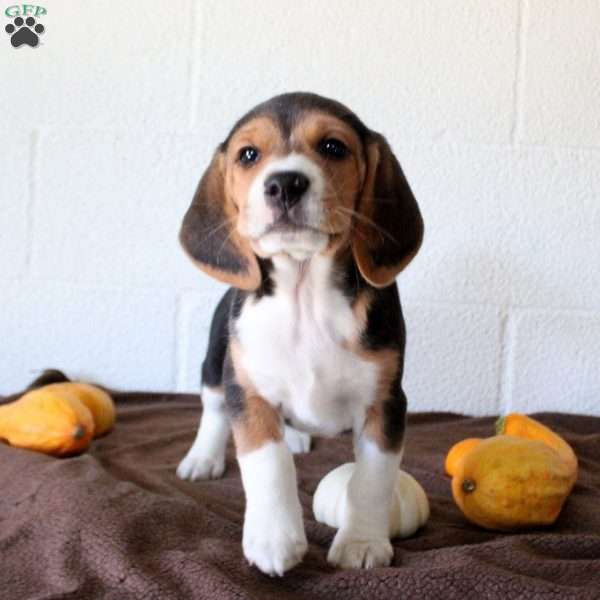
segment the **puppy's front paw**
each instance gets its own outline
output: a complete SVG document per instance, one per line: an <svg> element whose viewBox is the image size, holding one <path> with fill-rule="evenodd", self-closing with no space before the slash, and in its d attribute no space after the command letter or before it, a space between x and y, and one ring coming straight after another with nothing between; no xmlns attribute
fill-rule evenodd
<svg viewBox="0 0 600 600"><path fill-rule="evenodd" d="M303 526L295 527L293 523L281 524L259 520L246 518L243 537L243 548L244 554L250 565L254 565L264 573L272 576L277 575L281 576L287 571L299 563L302 559L307 550L307 541Z"/></svg>
<svg viewBox="0 0 600 600"><path fill-rule="evenodd" d="M176 471L178 478L186 480L194 480L213 479L220 478L223 474L225 470L225 456L220 454L212 455L190 451L180 463Z"/></svg>
<svg viewBox="0 0 600 600"><path fill-rule="evenodd" d="M340 530L336 535L328 554L328 562L335 566L346 568L366 568L383 567L389 565L393 556L393 549L388 538L365 539L354 535L350 532L346 533Z"/></svg>

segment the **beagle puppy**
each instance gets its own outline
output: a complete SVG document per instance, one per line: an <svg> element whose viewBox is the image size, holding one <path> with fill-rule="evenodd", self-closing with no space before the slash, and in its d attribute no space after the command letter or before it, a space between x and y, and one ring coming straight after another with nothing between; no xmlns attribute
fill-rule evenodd
<svg viewBox="0 0 600 600"><path fill-rule="evenodd" d="M197 437L176 472L183 479L217 478L224 473L226 444L232 430L246 499L243 541L245 558L265 573L281 575L300 561L308 549L291 450L308 450L309 434L332 436L350 429L354 434L356 466L349 484L347 518L336 534L327 557L331 564L346 567L373 567L389 565L393 554L388 534L389 507L402 453L406 400L402 387L405 329L395 278L416 254L422 242L423 226L420 211L399 164L383 136L367 128L356 115L340 103L311 93L281 94L257 106L240 119L217 150L201 180L181 226L180 239L187 254L203 272L231 286L218 304L212 321L207 355L201 368L203 412Z"/></svg>

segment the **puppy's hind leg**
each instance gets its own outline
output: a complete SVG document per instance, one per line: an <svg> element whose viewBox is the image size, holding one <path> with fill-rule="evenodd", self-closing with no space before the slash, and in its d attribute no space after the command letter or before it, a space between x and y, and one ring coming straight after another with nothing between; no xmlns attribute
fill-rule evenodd
<svg viewBox="0 0 600 600"><path fill-rule="evenodd" d="M231 304L234 298L234 291L230 288L217 305L211 324L207 354L202 366L202 388L201 392L203 411L197 435L192 446L177 468L178 478L192 480L216 478L223 476L225 468L225 452L231 429L229 417L225 409L223 381L223 370L228 341L228 321Z"/></svg>
<svg viewBox="0 0 600 600"><path fill-rule="evenodd" d="M231 429L229 419L224 410L224 394L222 388L213 388L203 385L202 392L203 412L196 437L190 449L177 468L177 476L182 479L197 480L218 478L222 476L225 470L225 458L226 448Z"/></svg>
<svg viewBox="0 0 600 600"><path fill-rule="evenodd" d="M298 430L286 424L284 427L284 441L293 454L305 453L310 451L311 442L311 438L310 434Z"/></svg>

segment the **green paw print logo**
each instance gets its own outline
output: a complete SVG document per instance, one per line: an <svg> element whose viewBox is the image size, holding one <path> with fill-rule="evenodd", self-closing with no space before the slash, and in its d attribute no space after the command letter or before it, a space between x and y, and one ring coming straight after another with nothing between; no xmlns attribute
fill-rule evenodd
<svg viewBox="0 0 600 600"><path fill-rule="evenodd" d="M33 48L37 47L40 40L39 36L45 32L45 27L41 23L37 22L35 17L38 17L47 13L46 9L40 6L28 5L16 5L6 8L5 15L10 18L13 18L12 22L5 26L5 31L10 37L10 42L15 49L26 44Z"/></svg>

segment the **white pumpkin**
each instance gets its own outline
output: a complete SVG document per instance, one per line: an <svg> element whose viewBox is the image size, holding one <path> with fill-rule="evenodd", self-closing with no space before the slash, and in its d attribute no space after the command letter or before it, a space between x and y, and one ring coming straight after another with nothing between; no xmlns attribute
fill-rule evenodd
<svg viewBox="0 0 600 600"><path fill-rule="evenodd" d="M398 476L390 509L390 538L411 536L429 519L429 505L427 497L421 485L409 474L399 469ZM339 528L344 519L347 503L347 487L353 472L355 463L346 463L329 472L320 482L314 495L313 502L313 512L316 520L334 528Z"/></svg>

